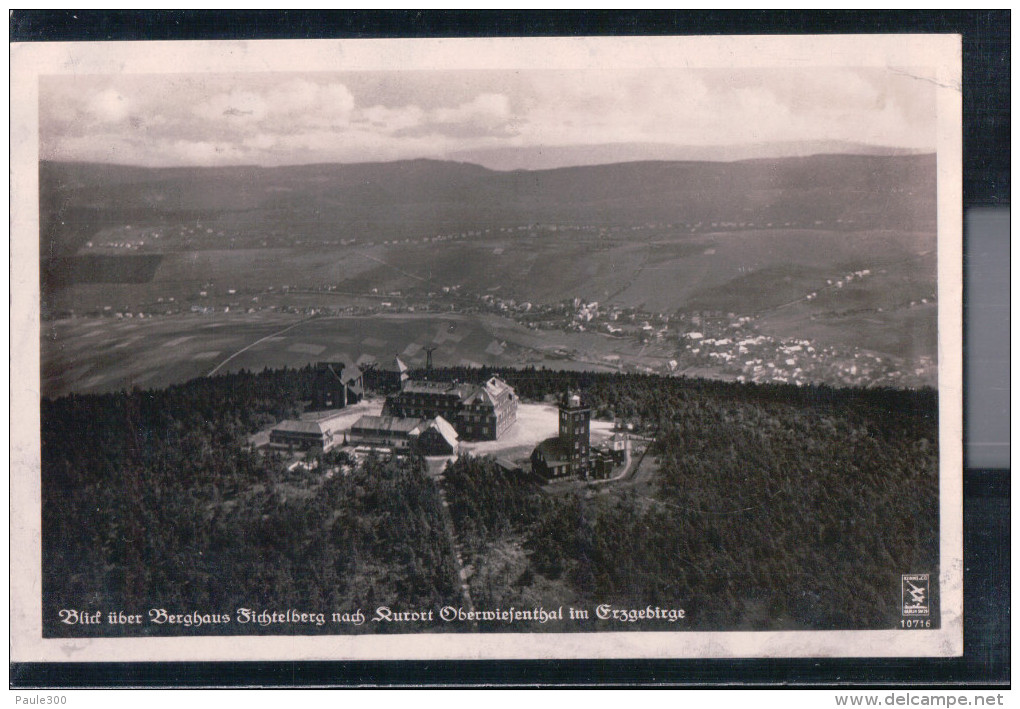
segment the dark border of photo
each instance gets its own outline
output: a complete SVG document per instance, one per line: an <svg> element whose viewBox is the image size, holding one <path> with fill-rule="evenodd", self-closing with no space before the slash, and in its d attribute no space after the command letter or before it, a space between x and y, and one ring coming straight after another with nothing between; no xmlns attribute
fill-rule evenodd
<svg viewBox="0 0 1020 709"><path fill-rule="evenodd" d="M347 11L12 11L8 18L10 42L435 37L710 35L732 34L957 33L963 37L964 366L964 656L957 658L686 660L231 662L157 663L11 663L10 687L130 687L515 686L626 686L881 687L1001 687L1010 683L1008 326L1009 280L1010 111L1009 106L1010 46L1009 11L779 11L615 12L603 11L507 12Z"/></svg>

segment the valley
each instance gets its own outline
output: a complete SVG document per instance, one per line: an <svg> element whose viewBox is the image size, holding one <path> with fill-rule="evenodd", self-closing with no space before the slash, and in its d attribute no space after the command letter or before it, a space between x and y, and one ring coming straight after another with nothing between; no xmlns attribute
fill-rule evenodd
<svg viewBox="0 0 1020 709"><path fill-rule="evenodd" d="M453 366L528 366L664 373L748 381L913 387L937 384L935 232L926 189L933 186L930 156L818 156L737 163L640 163L503 174L471 165L430 161L370 165L152 170L44 162L42 258L43 390L47 395L160 386L207 374L226 358L268 336L228 362L222 371L305 364L338 353L363 363L400 354L413 366L423 366L423 345L438 345L437 361ZM445 339L441 332L451 324L460 334Z"/></svg>

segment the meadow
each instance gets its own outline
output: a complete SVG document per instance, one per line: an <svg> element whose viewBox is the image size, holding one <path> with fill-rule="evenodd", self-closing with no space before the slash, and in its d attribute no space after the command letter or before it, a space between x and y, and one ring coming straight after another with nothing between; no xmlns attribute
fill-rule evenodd
<svg viewBox="0 0 1020 709"><path fill-rule="evenodd" d="M72 393L96 393L143 388L160 388L208 375L286 367L296 368L320 361L349 361L363 366L388 366L398 354L411 368L424 368L426 360L425 346L435 347L433 360L441 366L551 366L615 372L620 360L650 362L653 358L635 342L588 333L549 332L537 333L501 317L482 315L456 315L401 314L364 317L307 317L262 311L254 314L187 314L145 319L83 318L43 323L42 351L42 395L52 397ZM566 348L574 354L571 362L558 353Z"/></svg>

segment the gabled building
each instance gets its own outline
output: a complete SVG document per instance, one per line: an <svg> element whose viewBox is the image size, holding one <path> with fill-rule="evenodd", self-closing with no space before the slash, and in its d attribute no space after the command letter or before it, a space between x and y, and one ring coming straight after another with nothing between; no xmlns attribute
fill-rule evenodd
<svg viewBox="0 0 1020 709"><path fill-rule="evenodd" d="M412 451L427 455L456 455L459 450L459 437L451 424L441 417L435 417L427 419L385 416L363 416L352 426L347 435L349 445L391 449L395 451Z"/></svg>
<svg viewBox="0 0 1020 709"><path fill-rule="evenodd" d="M433 456L440 455L448 456L457 455L459 448L459 437L453 426L440 415L435 418L423 421L412 434L417 436L416 441L412 441L412 446L415 450L423 455Z"/></svg>
<svg viewBox="0 0 1020 709"><path fill-rule="evenodd" d="M608 443L608 451L616 464L620 464L624 462L627 457L631 445L629 436L625 433L619 432L615 432Z"/></svg>
<svg viewBox="0 0 1020 709"><path fill-rule="evenodd" d="M382 387L387 390L402 389L409 380L409 368L398 355L394 355L393 359L378 366L377 369Z"/></svg>
<svg viewBox="0 0 1020 709"><path fill-rule="evenodd" d="M516 423L518 404L518 400L512 387L496 377L492 377L482 385L474 388L470 395L464 399L458 415L460 427L466 439L492 440L498 439Z"/></svg>
<svg viewBox="0 0 1020 709"><path fill-rule="evenodd" d="M518 400L513 388L497 377L493 377L481 385L452 382L440 382L421 380L408 380L399 392L392 394L387 398L383 413L387 416L429 418L439 416L451 423L461 438L471 440L496 440L514 425L517 416Z"/></svg>
<svg viewBox="0 0 1020 709"><path fill-rule="evenodd" d="M342 416L336 414L298 420L285 420L276 425L270 432L269 444L271 448L299 451L319 450L326 451L344 443L343 424Z"/></svg>
<svg viewBox="0 0 1020 709"><path fill-rule="evenodd" d="M349 430L347 436L349 445L388 448L396 450L407 449L410 445L413 431L422 423L422 419L387 416L372 416L366 415L358 419Z"/></svg>
<svg viewBox="0 0 1020 709"><path fill-rule="evenodd" d="M362 370L353 363L339 361L335 362L319 362L316 366L316 378L312 404L312 409L340 409L358 402L364 397L364 376Z"/></svg>
<svg viewBox="0 0 1020 709"><path fill-rule="evenodd" d="M532 471L536 475L549 480L567 477L578 473L575 464L571 461L567 447L562 443L558 437L553 437L542 441L534 450L531 456Z"/></svg>

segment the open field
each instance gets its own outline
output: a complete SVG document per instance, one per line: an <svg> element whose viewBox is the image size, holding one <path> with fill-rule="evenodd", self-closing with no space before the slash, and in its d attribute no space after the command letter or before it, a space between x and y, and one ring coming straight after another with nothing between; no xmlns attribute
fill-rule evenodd
<svg viewBox="0 0 1020 709"><path fill-rule="evenodd" d="M389 362L397 354L413 368L425 367L425 347L433 347L436 366L529 366L597 371L660 370L677 352L676 342L664 341L646 343L589 332L531 330L511 320L491 314L380 314L371 316L306 318L300 315L263 311L254 313L184 314L151 318L79 318L44 322L41 341L42 391L45 396L139 388L158 388L213 373L286 367L299 367L322 360L348 359L363 365ZM796 302L763 314L758 321L760 331L777 337L807 338L819 345L851 345L880 356L893 356L912 361L933 355L936 348L936 305L929 303L877 311L873 308L825 311L823 316L812 303ZM733 377L701 363L683 370L686 376Z"/></svg>
<svg viewBox="0 0 1020 709"><path fill-rule="evenodd" d="M853 334L854 342L859 348L883 355L892 355L912 362L923 356L932 357L937 350L937 306L932 303L878 313L873 312L851 313L818 318L803 308L793 308L775 313L759 321L761 331L780 337L805 338L817 344L840 345L848 342L848 332Z"/></svg>
<svg viewBox="0 0 1020 709"><path fill-rule="evenodd" d="M437 366L547 366L559 369L615 370L618 366L602 359L608 354L643 362L654 359L633 342L587 333L552 332L539 334L496 316L432 315L400 315L306 319L299 316L273 313L235 314L230 313L137 319L75 319L44 323L42 342L42 395L53 397L73 392L90 393L138 388L158 388L208 374L267 368L300 367L322 360L346 358L363 364L389 361L398 353L412 368L425 366L425 345L438 347L432 355ZM569 360L556 352L566 348L576 355Z"/></svg>
<svg viewBox="0 0 1020 709"><path fill-rule="evenodd" d="M168 301L206 306L259 307L271 292L301 291L301 307L346 305L357 295L400 293L398 303L409 296L419 303L445 287L460 286L461 292L473 295L489 294L522 302L553 303L577 297L590 301L662 312L684 308L741 312L778 305L825 285L826 280L849 270L885 268L899 290L903 281L929 293L934 290L934 259L918 262L918 255L934 249L934 234L898 231L753 230L691 234L678 229L657 229L597 236L565 231L543 233L519 232L481 235L468 241L434 242L429 240L369 245L187 251L165 253L147 283L77 283L44 293L44 312L136 311L142 309L160 311ZM333 292L307 294L308 289L334 288Z"/></svg>
<svg viewBox="0 0 1020 709"><path fill-rule="evenodd" d="M250 342L296 322L297 318L268 313L244 318L207 318L185 315L175 317L140 319L78 319L43 324L41 347L42 392L44 396L57 396L72 392L84 393L113 391L135 387L159 388L207 374L219 359Z"/></svg>

